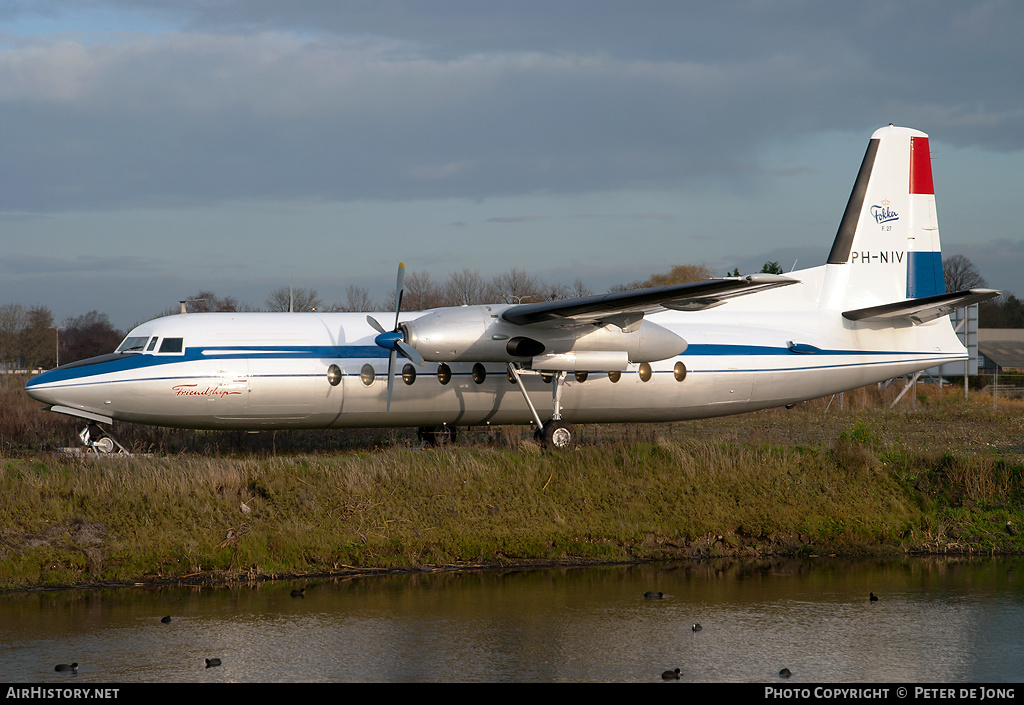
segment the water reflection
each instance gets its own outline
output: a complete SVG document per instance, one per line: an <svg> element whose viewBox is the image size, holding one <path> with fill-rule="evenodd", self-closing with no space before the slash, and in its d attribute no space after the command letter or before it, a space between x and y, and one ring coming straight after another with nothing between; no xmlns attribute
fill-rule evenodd
<svg viewBox="0 0 1024 705"><path fill-rule="evenodd" d="M683 682L779 682L778 671L785 666L794 674L787 682L1016 682L1024 673L1016 654L1024 619L1019 559L923 559L854 561L820 559L743 562L721 560L678 564L421 574L263 584L255 587L126 589L21 593L0 596L0 681L75 682L373 681L659 681L662 671L681 667ZM80 663L77 676L53 673L56 662ZM205 658L221 658L222 666L205 669ZM662 591L663 599L644 599L645 591ZM290 596L297 587L305 587L305 597ZM881 597L869 603L869 591Z"/></svg>

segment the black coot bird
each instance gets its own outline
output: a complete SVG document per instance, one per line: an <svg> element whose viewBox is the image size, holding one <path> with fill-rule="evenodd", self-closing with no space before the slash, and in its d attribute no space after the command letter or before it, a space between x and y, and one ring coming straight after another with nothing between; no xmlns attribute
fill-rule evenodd
<svg viewBox="0 0 1024 705"><path fill-rule="evenodd" d="M664 596L662 592L648 591L644 593L645 599L660 599Z"/></svg>
<svg viewBox="0 0 1024 705"><path fill-rule="evenodd" d="M293 589L289 595L294 598L304 597L305 587L300 589Z"/></svg>
<svg viewBox="0 0 1024 705"><path fill-rule="evenodd" d="M779 672L779 676L783 678L788 678L792 675L790 670L787 668L782 668Z"/></svg>
<svg viewBox="0 0 1024 705"><path fill-rule="evenodd" d="M1012 526L1012 522L1008 520L1005 525L1007 533L1011 536L1016 536L1017 532Z"/></svg>
<svg viewBox="0 0 1024 705"><path fill-rule="evenodd" d="M171 622L172 621L170 616L168 615L161 618L161 623L167 624Z"/></svg>
<svg viewBox="0 0 1024 705"><path fill-rule="evenodd" d="M71 664L59 664L55 666L54 670L57 672L72 672L77 673L78 669L78 664L79 663L75 662Z"/></svg>
<svg viewBox="0 0 1024 705"><path fill-rule="evenodd" d="M221 660L218 658L212 658L208 659L205 659L206 664L206 668L216 667L221 665Z"/></svg>
<svg viewBox="0 0 1024 705"><path fill-rule="evenodd" d="M697 632L702 630L702 626L698 623L696 623L692 625L692 630L693 632Z"/></svg>
<svg viewBox="0 0 1024 705"><path fill-rule="evenodd" d="M677 668L671 671L664 671L661 677L666 680L675 679L679 679L681 676L681 668Z"/></svg>
<svg viewBox="0 0 1024 705"><path fill-rule="evenodd" d="M870 592L869 595L869 601L872 602L877 602L879 598L872 592Z"/></svg>

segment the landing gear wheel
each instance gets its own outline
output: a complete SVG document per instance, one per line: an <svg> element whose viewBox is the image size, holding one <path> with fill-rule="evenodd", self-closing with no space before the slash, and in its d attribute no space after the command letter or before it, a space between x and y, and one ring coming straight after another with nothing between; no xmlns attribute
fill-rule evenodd
<svg viewBox="0 0 1024 705"><path fill-rule="evenodd" d="M553 420L547 422L542 429L542 442L545 447L553 448L559 450L567 450L572 448L576 443L576 434L575 429L572 424L559 420L557 421Z"/></svg>
<svg viewBox="0 0 1024 705"><path fill-rule="evenodd" d="M87 427L80 432L79 437L84 446L97 454L108 454L120 451L126 453L125 449L111 436L101 428L98 424L90 423Z"/></svg>
<svg viewBox="0 0 1024 705"><path fill-rule="evenodd" d="M109 436L105 436L92 442L92 446L95 450L102 454L112 453L115 448L113 440Z"/></svg>
<svg viewBox="0 0 1024 705"><path fill-rule="evenodd" d="M417 432L419 439L427 445L434 447L449 444L455 444L457 437L457 432L455 428L451 426L444 425L432 427L420 427Z"/></svg>

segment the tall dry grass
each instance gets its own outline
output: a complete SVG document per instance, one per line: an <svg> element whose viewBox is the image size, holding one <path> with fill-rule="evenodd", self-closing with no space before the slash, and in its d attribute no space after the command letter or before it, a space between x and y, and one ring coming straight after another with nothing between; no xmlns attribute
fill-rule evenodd
<svg viewBox="0 0 1024 705"><path fill-rule="evenodd" d="M998 469L991 463L963 463L944 475L913 458L894 473L883 451L849 440L859 453L824 447L772 447L660 438L654 441L586 446L568 454L480 446L426 451L398 448L366 452L260 457L6 458L0 465L0 529L3 533L0 579L5 587L188 576L193 574L246 576L435 564L497 564L528 560L625 560L749 552L867 550L882 545L895 545L921 531L932 508L917 495L980 498L979 478ZM997 472L987 502L1001 491L1021 497L1019 470Z"/></svg>
<svg viewBox="0 0 1024 705"><path fill-rule="evenodd" d="M921 384L911 404L888 408L889 391L870 388L846 394L840 411L835 399L810 402L791 409L676 424L583 426L584 445L569 453L542 451L522 428L491 429L485 441L425 450L386 431L364 436L261 434L263 444L235 451L215 434L194 434L179 445L195 451L101 458L60 456L47 450L67 443L59 434L78 431L75 421L42 412L18 387L5 383L0 424L5 442L0 457L0 588L218 575L242 579L255 576L433 564L499 564L530 560L635 560L679 556L873 550L885 546L908 550L1018 550L1021 546L1003 529L1006 519L1023 524L1024 402L1004 402L993 411L990 398L963 400L961 388L943 392Z"/></svg>

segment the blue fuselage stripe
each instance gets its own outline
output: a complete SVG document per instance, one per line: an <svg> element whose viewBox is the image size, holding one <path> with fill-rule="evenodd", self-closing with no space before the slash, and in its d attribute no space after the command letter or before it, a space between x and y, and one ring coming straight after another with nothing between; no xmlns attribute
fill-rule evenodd
<svg viewBox="0 0 1024 705"><path fill-rule="evenodd" d="M317 359L331 360L360 359L386 360L389 352L375 345L341 345L337 346L233 346L221 348L189 348L181 355L128 354L116 359L108 359L92 364L77 363L73 366L57 368L43 373L28 382L27 387L65 381L81 380L98 375L142 369L163 365L203 360L248 359L252 361L264 360ZM900 351L822 350L812 354L800 354L786 347L720 344L691 344L679 358L735 356L740 357L786 356L797 355L808 362L817 359L842 356L858 358L881 356L896 356L905 361L910 356L919 356L929 360L936 359L934 353ZM848 363L837 362L822 364L801 365L801 368L841 367L856 363L852 361ZM733 367L728 370L706 370L702 371L740 371ZM751 368L744 371L771 370L763 368Z"/></svg>

